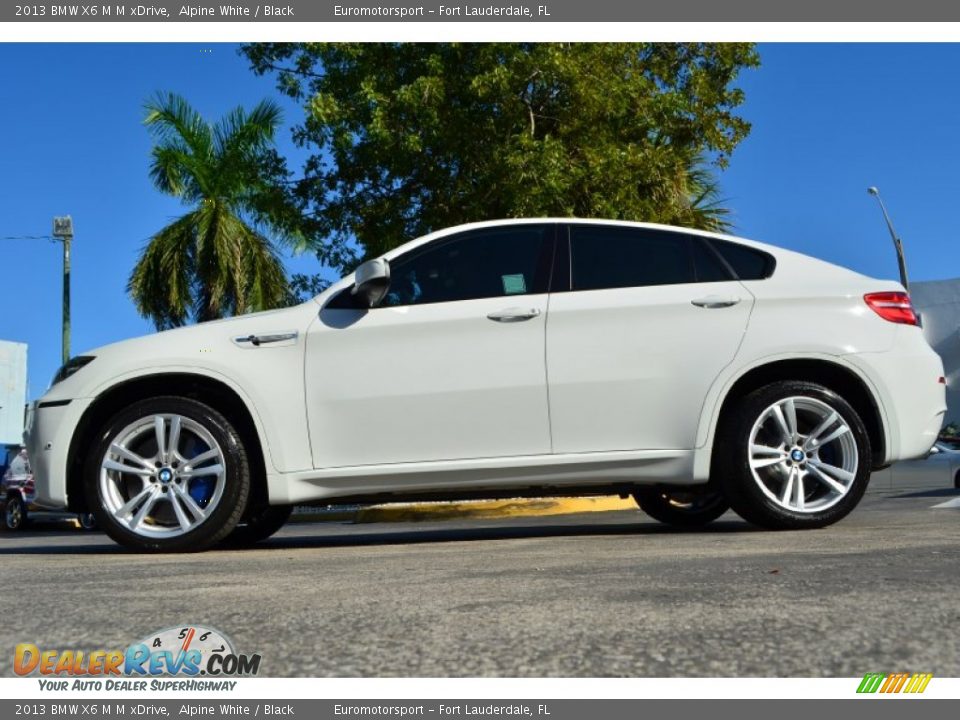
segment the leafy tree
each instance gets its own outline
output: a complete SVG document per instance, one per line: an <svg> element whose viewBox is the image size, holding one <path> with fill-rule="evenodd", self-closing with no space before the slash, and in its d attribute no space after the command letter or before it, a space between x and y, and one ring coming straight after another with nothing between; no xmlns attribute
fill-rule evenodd
<svg viewBox="0 0 960 720"><path fill-rule="evenodd" d="M155 140L149 174L157 190L180 199L193 209L158 232L147 242L129 279L128 289L142 315L151 319L159 330L182 325L190 318L201 321L280 306L287 302L288 286L284 268L273 243L258 227L266 227L283 232L289 218L283 210L282 181L285 176L284 165L271 146L281 116L278 106L271 102L262 102L248 112L238 107L214 124L207 123L180 95L162 94L147 102L145 123ZM285 239L295 239L295 234L286 233Z"/></svg>
<svg viewBox="0 0 960 720"><path fill-rule="evenodd" d="M733 84L741 70L760 63L752 44L506 44L419 43L415 44L251 44L242 49L257 74L276 73L279 90L305 104L306 121L295 129L295 141L316 151L305 164L304 175L288 191L304 212L304 230L319 242L318 258L326 264L343 270L361 256L373 256L425 232L461 222L520 216L579 216L662 222L718 230L727 225L714 174L749 131L749 124L734 113L745 97Z"/></svg>

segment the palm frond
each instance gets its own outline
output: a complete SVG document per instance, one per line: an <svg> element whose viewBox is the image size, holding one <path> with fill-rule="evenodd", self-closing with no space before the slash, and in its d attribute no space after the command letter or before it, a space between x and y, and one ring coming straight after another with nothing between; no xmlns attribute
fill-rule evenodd
<svg viewBox="0 0 960 720"><path fill-rule="evenodd" d="M187 321L194 302L191 278L196 231L196 212L191 212L164 228L151 238L144 247L128 281L127 289L133 299L140 314L153 320L157 329L166 329L182 325Z"/></svg>
<svg viewBox="0 0 960 720"><path fill-rule="evenodd" d="M184 142L193 154L205 156L209 155L212 148L212 137L210 128L203 118L182 96L170 92L156 94L145 103L146 114L144 123L161 144Z"/></svg>

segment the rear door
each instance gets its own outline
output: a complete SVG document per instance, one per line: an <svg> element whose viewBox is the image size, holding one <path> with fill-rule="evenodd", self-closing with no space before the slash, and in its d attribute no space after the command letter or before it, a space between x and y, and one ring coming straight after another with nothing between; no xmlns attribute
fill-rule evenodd
<svg viewBox="0 0 960 720"><path fill-rule="evenodd" d="M553 449L555 453L693 448L702 407L709 387L735 355L742 340L754 298L732 275L730 267L700 238L671 230L595 224L572 224L565 229L569 276L566 291L556 291L551 295L547 328L547 364Z"/></svg>

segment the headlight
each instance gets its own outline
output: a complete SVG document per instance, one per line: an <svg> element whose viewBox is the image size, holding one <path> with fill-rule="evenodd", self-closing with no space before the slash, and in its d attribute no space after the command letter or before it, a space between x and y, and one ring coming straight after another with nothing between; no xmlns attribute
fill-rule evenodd
<svg viewBox="0 0 960 720"><path fill-rule="evenodd" d="M59 383L68 378L95 359L95 356L77 356L70 359L62 366L59 369L54 376L51 383L51 387Z"/></svg>

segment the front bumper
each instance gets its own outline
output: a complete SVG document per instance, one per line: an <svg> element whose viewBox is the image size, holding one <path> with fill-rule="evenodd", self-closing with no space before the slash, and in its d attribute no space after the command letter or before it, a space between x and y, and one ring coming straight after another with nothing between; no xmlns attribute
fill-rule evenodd
<svg viewBox="0 0 960 720"><path fill-rule="evenodd" d="M36 497L35 503L39 506L51 509L62 509L68 507L67 474L70 446L74 431L92 399L74 399L65 404L48 405L42 399L33 403L28 411L27 426L25 434L26 444L34 477Z"/></svg>

